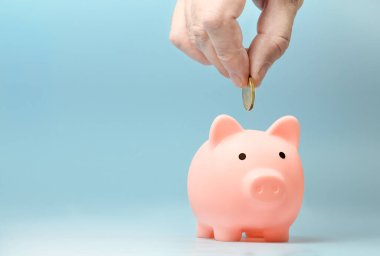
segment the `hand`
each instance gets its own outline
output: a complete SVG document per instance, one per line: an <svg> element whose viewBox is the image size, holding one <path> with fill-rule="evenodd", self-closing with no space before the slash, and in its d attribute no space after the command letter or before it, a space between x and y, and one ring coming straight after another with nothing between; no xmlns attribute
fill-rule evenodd
<svg viewBox="0 0 380 256"><path fill-rule="evenodd" d="M257 26L257 34L247 51L242 44L242 34L241 29L236 19L241 15L245 5L245 0L178 0L173 14L170 38L172 43L190 57L199 62L206 65L214 65L221 74L231 79L235 85L242 87L247 85L249 74L253 77L256 87L260 84L269 68L285 51L289 44L293 23L297 11L301 6L304 0L252 0L262 11Z"/></svg>

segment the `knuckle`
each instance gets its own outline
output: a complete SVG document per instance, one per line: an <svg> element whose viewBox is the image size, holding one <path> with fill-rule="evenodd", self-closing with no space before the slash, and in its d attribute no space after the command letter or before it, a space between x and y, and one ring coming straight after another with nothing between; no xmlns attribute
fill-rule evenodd
<svg viewBox="0 0 380 256"><path fill-rule="evenodd" d="M283 55L287 48L288 48L290 41L290 39L286 37L280 36L273 36L273 37L271 41L275 48L277 48L278 52L279 52L279 56Z"/></svg>
<svg viewBox="0 0 380 256"><path fill-rule="evenodd" d="M301 7L303 3L303 0L286 0L286 4L288 4L288 5L297 9Z"/></svg>
<svg viewBox="0 0 380 256"><path fill-rule="evenodd" d="M278 58L283 55L287 48L288 48L290 41L290 36L279 35L263 33L259 33L258 37L260 37L263 42L266 46L265 48L269 49L272 54L273 52L277 59Z"/></svg>
<svg viewBox="0 0 380 256"><path fill-rule="evenodd" d="M228 52L224 51L218 51L216 54L218 59L219 59L224 62L229 62L233 57L233 55Z"/></svg>
<svg viewBox="0 0 380 256"><path fill-rule="evenodd" d="M229 62L238 57L240 54L241 49L237 49L223 48L220 48L216 49L216 54L218 58L219 59L224 62Z"/></svg>
<svg viewBox="0 0 380 256"><path fill-rule="evenodd" d="M201 64L206 66L211 65L210 61L207 59L203 57L200 57L198 60Z"/></svg>
<svg viewBox="0 0 380 256"><path fill-rule="evenodd" d="M224 25L224 19L222 16L215 14L206 14L202 19L202 25L208 30L214 30L218 29Z"/></svg>
<svg viewBox="0 0 380 256"><path fill-rule="evenodd" d="M181 35L177 32L171 31L169 35L169 39L172 44L179 48L181 48L181 47L183 43L182 43L183 41Z"/></svg>
<svg viewBox="0 0 380 256"><path fill-rule="evenodd" d="M203 27L197 25L193 25L190 29L189 36L191 41L194 42L202 42L206 41L208 37L207 33L203 28Z"/></svg>

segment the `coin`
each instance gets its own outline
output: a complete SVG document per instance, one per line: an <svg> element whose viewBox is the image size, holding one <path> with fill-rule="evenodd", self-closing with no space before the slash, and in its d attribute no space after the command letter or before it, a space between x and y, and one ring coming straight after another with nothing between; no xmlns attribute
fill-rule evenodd
<svg viewBox="0 0 380 256"><path fill-rule="evenodd" d="M255 97L255 85L254 85L252 77L249 77L249 84L245 87L243 87L242 92L242 97L244 108L248 111L252 110L254 105Z"/></svg>

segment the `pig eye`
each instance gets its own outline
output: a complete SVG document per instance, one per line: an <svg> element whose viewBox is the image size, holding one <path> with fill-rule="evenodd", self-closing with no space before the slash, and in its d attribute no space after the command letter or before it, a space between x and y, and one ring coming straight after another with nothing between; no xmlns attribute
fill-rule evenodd
<svg viewBox="0 0 380 256"><path fill-rule="evenodd" d="M246 159L246 154L244 153L240 153L239 155L239 159L242 160Z"/></svg>
<svg viewBox="0 0 380 256"><path fill-rule="evenodd" d="M279 156L283 159L285 159L285 157L286 157L284 152L279 152Z"/></svg>

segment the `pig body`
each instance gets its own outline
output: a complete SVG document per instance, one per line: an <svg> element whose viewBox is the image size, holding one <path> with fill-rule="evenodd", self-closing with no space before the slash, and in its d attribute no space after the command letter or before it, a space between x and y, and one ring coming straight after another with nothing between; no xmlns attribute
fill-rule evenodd
<svg viewBox="0 0 380 256"><path fill-rule="evenodd" d="M304 189L303 172L298 150L300 131L299 123L296 118L289 116L284 117L278 120L266 131L244 130L237 121L226 115L221 115L216 118L211 126L209 138L201 147L192 160L188 176L188 195L193 212L197 219L197 236L204 238L214 238L221 241L239 241L245 231L247 238L260 238L268 242L284 242L289 240L289 228L296 218L301 207Z"/></svg>

